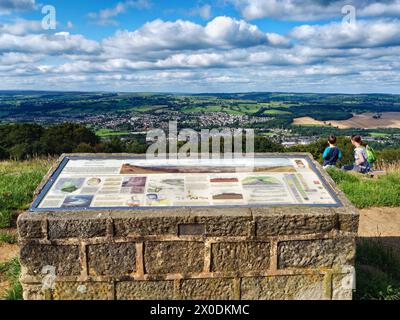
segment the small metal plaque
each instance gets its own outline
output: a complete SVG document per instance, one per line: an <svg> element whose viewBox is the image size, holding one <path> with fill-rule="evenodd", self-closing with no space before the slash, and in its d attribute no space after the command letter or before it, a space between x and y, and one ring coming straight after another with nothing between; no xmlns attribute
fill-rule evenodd
<svg viewBox="0 0 400 320"><path fill-rule="evenodd" d="M195 236L204 235L205 233L205 225L203 224L183 224L179 225L179 229L178 232L179 236Z"/></svg>

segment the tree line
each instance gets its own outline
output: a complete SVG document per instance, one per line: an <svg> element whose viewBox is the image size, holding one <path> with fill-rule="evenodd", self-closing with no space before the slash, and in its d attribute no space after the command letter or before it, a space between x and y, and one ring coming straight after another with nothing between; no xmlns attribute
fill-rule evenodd
<svg viewBox="0 0 400 320"><path fill-rule="evenodd" d="M46 127L36 124L16 124L0 125L0 159L24 160L39 157L57 156L63 153L131 153L144 154L149 146L144 137L137 137L129 139L122 139L117 137L107 140L101 139L91 130L83 125L71 123L63 123ZM322 155L327 145L326 138L322 138L309 145L302 145L289 148L285 148L280 144L272 141L266 137L256 136L254 143L255 152L308 152L312 154L316 160L322 161ZM349 138L343 137L338 137L338 147L342 150L344 157L342 163L349 163L353 161L353 148ZM379 154L380 158L389 162L400 161L400 149L392 149L388 148L383 150ZM178 146L183 145L182 141Z"/></svg>

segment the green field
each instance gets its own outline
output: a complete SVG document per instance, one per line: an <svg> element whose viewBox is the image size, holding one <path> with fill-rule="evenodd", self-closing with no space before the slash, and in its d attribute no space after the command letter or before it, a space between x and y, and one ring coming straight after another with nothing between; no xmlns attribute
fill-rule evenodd
<svg viewBox="0 0 400 320"><path fill-rule="evenodd" d="M116 137L120 136L124 136L131 135L132 133L128 131L116 131L109 129L100 129L96 131L96 135L102 138L107 137L112 137L116 136Z"/></svg>
<svg viewBox="0 0 400 320"><path fill-rule="evenodd" d="M265 115L277 116L282 115L291 115L292 113L288 111L279 110L273 109L268 109L270 110L266 110L262 113Z"/></svg>
<svg viewBox="0 0 400 320"><path fill-rule="evenodd" d="M6 162L0 162L0 228L10 227L12 225L13 217L17 211L27 209L27 208L32 199L33 193L45 174L48 170L50 166L50 161L46 160L35 160L31 161L17 162L12 161Z"/></svg>

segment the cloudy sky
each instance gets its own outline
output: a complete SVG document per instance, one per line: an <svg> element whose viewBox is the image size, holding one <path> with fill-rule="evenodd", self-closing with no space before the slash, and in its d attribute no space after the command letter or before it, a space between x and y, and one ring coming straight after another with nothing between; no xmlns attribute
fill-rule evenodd
<svg viewBox="0 0 400 320"><path fill-rule="evenodd" d="M330 92L356 93L365 92L400 93L400 0L371 1L367 0L187 0L111 0L103 1L83 0L77 1L51 0L0 0L0 90L13 89L170 92L233 92L256 91ZM55 29L49 29L52 21L48 5L55 8Z"/></svg>

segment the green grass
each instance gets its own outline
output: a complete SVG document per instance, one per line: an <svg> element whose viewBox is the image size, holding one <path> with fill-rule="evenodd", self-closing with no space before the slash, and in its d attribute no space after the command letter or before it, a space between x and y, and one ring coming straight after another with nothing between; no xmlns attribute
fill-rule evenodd
<svg viewBox="0 0 400 320"><path fill-rule="evenodd" d="M181 108L183 109L181 111L185 113L204 112L218 112L222 111L223 107L220 105L211 105L207 106L197 106Z"/></svg>
<svg viewBox="0 0 400 320"><path fill-rule="evenodd" d="M21 270L20 264L18 258L15 258L7 262L0 264L0 273L4 274L10 284L10 289L9 287L2 298L5 300L22 300L22 287L19 281Z"/></svg>
<svg viewBox="0 0 400 320"><path fill-rule="evenodd" d="M8 161L6 162L0 162L0 228L6 228L11 226L13 216L16 211L27 209L32 199L34 191L50 167L50 161L46 160L31 160L33 161L21 162Z"/></svg>
<svg viewBox="0 0 400 320"><path fill-rule="evenodd" d="M131 109L130 110L134 112L141 113L153 112L159 110L166 108L168 106L159 105L156 105L152 106L147 106L135 107Z"/></svg>
<svg viewBox="0 0 400 320"><path fill-rule="evenodd" d="M400 300L400 258L394 254L393 250L387 248L378 240L360 240L357 246L356 273L357 275L356 283L357 289L355 296L356 299L361 300Z"/></svg>
<svg viewBox="0 0 400 320"><path fill-rule="evenodd" d="M96 131L96 135L100 137L107 137L120 136L124 136L129 135L132 133L128 131L115 131L111 129L100 129Z"/></svg>
<svg viewBox="0 0 400 320"><path fill-rule="evenodd" d="M266 110L262 113L266 115L271 115L275 116L280 115L291 115L292 113L288 111L285 111L273 109L268 109L270 110Z"/></svg>
<svg viewBox="0 0 400 320"><path fill-rule="evenodd" d="M380 207L396 207L400 206L400 172L387 173L387 175L379 176L376 180L360 174L349 173L335 169L330 169L329 173L338 186L346 195L353 204L359 208Z"/></svg>
<svg viewBox="0 0 400 320"><path fill-rule="evenodd" d="M12 233L4 232L0 231L0 242L11 244L15 244L16 243L16 239L15 235L11 234Z"/></svg>
<svg viewBox="0 0 400 320"><path fill-rule="evenodd" d="M385 138L389 137L389 134L377 132L371 132L369 135L373 137L381 138Z"/></svg>

